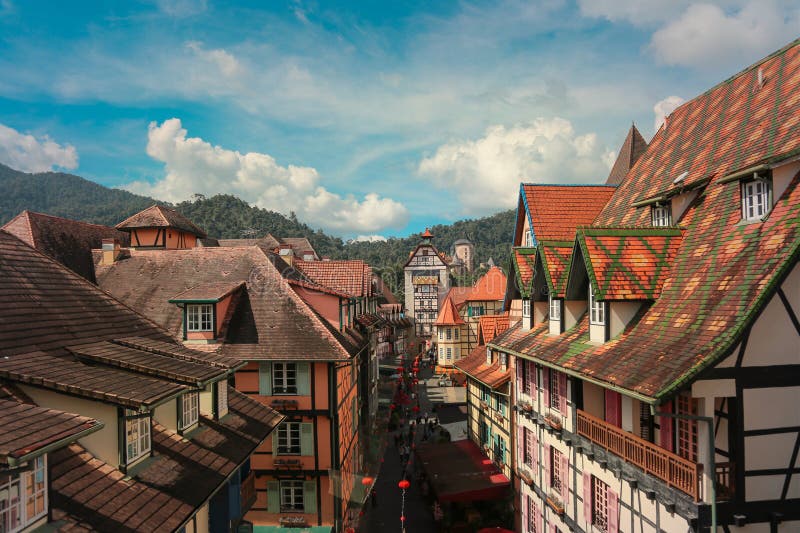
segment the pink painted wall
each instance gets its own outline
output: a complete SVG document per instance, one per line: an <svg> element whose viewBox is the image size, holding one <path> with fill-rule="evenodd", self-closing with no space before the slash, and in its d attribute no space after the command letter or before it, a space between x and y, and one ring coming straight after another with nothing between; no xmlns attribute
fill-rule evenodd
<svg viewBox="0 0 800 533"><path fill-rule="evenodd" d="M334 328L339 329L339 297L332 295L297 286L292 286L295 292L310 306L328 321Z"/></svg>

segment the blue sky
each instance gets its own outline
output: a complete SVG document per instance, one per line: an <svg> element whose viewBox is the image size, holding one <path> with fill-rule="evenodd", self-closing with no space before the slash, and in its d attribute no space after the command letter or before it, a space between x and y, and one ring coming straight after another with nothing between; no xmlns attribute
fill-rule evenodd
<svg viewBox="0 0 800 533"><path fill-rule="evenodd" d="M161 0L149 2L48 2L0 0L0 162L25 171L67 170L100 183L175 202L196 194L233 193L256 205L284 212L295 211L302 220L340 236L405 235L430 224L486 215L513 206L520 181L551 183L602 182L632 121L649 140L659 116L800 35L800 9L796 2L775 0L671 1L561 0L473 2L221 2L213 0Z"/></svg>

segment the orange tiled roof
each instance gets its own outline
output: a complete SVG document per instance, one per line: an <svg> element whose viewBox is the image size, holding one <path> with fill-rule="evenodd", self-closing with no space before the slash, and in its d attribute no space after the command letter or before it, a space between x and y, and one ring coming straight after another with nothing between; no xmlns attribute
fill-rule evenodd
<svg viewBox="0 0 800 533"><path fill-rule="evenodd" d="M515 271L517 278L518 289L523 297L529 296L537 255L535 247L515 247L513 250L513 259L515 266Z"/></svg>
<svg viewBox="0 0 800 533"><path fill-rule="evenodd" d="M485 344L491 341L498 335L508 329L509 325L509 316L507 312L499 315L484 315L479 318L479 329L478 338L483 340L482 344Z"/></svg>
<svg viewBox="0 0 800 533"><path fill-rule="evenodd" d="M502 270L498 267L492 267L482 277L478 279L466 298L467 301L485 301L502 300L505 294L507 279Z"/></svg>
<svg viewBox="0 0 800 533"><path fill-rule="evenodd" d="M452 297L449 293L443 302L443 303L434 325L441 326L466 324L460 316Z"/></svg>
<svg viewBox="0 0 800 533"><path fill-rule="evenodd" d="M542 264L542 268L548 287L549 293L555 298L563 298L565 294L570 265L574 246L571 241L540 241L539 248L541 254L539 264Z"/></svg>
<svg viewBox="0 0 800 533"><path fill-rule="evenodd" d="M579 228L577 238L596 298L600 300L640 300L658 298L682 239L683 230L675 228L639 228L631 229L609 228Z"/></svg>
<svg viewBox="0 0 800 533"><path fill-rule="evenodd" d="M615 192L616 187L607 185L555 185L521 184L521 193L530 216L530 221L536 240L573 240L578 226L591 224Z"/></svg>
<svg viewBox="0 0 800 533"><path fill-rule="evenodd" d="M295 259L292 264L314 282L349 295L353 297L365 297L371 295L371 267L361 260L339 260L305 261L301 259Z"/></svg>
<svg viewBox="0 0 800 533"><path fill-rule="evenodd" d="M510 381L511 377L511 371L509 366L505 371L502 371L496 356L490 366L486 364L486 345L479 345L471 351L469 355L455 362L454 366L472 378L477 380L494 389L496 389Z"/></svg>

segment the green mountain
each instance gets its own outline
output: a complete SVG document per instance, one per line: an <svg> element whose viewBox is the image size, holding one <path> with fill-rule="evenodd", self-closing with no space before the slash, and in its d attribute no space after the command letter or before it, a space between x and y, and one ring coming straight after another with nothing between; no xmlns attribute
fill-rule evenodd
<svg viewBox="0 0 800 533"><path fill-rule="evenodd" d="M288 217L276 212L251 206L239 198L229 195L218 195L208 198L198 195L195 200L182 202L173 206L205 230L211 236L221 238L238 238L246 236L260 236L269 232L280 237L307 237L320 255L341 259L363 259L386 277L393 289L402 285L402 267L409 254L420 240L419 234L403 238L393 238L379 242L354 242L347 244L337 237L330 236L299 221L293 213ZM52 172L30 174L17 171L0 164L0 226L25 209L73 219L112 226L133 214L155 203L170 204L116 189L111 189L72 174ZM491 257L497 265L506 267L515 216L513 209L483 218L458 221L449 225L436 225L430 228L435 237L434 243L440 250L450 253L456 239L467 238L476 244L475 257L478 262L486 262ZM471 279L459 280L468 284Z"/></svg>

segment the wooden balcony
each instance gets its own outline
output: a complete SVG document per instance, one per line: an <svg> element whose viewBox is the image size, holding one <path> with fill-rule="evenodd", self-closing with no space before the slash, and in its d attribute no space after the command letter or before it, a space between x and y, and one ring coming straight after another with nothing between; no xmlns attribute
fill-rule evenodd
<svg viewBox="0 0 800 533"><path fill-rule="evenodd" d="M251 471L242 481L241 486L241 499L240 497L241 513L242 516L249 510L256 499L255 482L255 471Z"/></svg>
<svg viewBox="0 0 800 533"><path fill-rule="evenodd" d="M593 416L579 410L577 414L577 433L597 444L671 486L693 497L696 502L700 500L700 483L701 465L688 460Z"/></svg>

